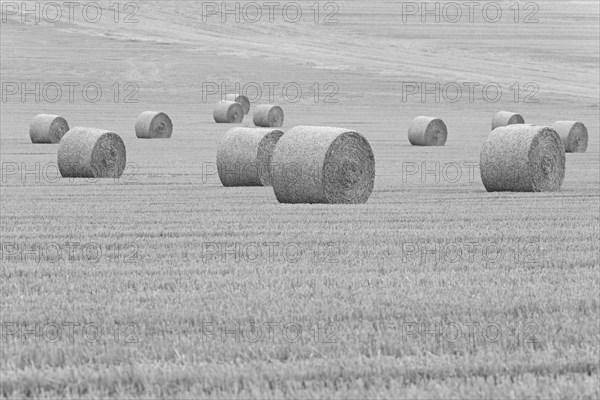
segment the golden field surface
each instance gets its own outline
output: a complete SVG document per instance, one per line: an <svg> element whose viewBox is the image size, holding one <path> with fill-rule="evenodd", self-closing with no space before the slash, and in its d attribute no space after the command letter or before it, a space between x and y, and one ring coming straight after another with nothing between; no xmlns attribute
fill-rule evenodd
<svg viewBox="0 0 600 400"><path fill-rule="evenodd" d="M47 2L38 3L45 20L21 19L21 2L2 2L0 57L2 92L0 131L1 181L0 396L7 398L575 398L598 398L600 344L600 139L599 3L595 1L498 2L504 15L493 24L494 9L475 8L472 23L466 9L456 23L446 2L438 3L445 19L411 14L409 3L342 1L297 3L303 15L292 24L294 10L282 11L290 2L280 2L270 22L266 10L256 23L249 2L238 3L243 17L205 13L222 3L182 1L102 2L102 17L95 23L93 9L83 18L81 2L70 21L64 13L59 21ZM264 93L251 104L268 103L268 87L285 113L284 131L297 125L339 126L360 131L371 143L377 164L374 191L365 205L278 204L271 187L224 188L214 169L218 139L233 125L215 124L211 113L224 85L230 92L238 82L251 96L259 86ZM587 153L566 154L566 172L561 191L550 193L485 192L479 173L479 155L497 110L520 111L526 122L544 126L558 120L584 121L590 134ZM100 127L120 134L127 148L127 168L120 180L61 179L56 166L58 144L33 145L28 137L29 122L38 113L60 114L73 126ZM448 141L444 147L412 147L406 138L409 122L419 114L443 118L448 128ZM140 140L134 135L135 118L144 110L165 111L173 121L174 131L170 140ZM438 89L421 97L421 84ZM242 124L252 126L251 113Z"/></svg>

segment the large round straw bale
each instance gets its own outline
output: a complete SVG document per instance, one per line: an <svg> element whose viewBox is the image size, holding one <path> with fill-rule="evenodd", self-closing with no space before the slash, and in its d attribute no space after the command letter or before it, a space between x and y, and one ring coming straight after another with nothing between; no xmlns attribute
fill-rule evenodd
<svg viewBox="0 0 600 400"><path fill-rule="evenodd" d="M366 203L374 187L375 167L374 156L370 145L366 138L358 132L341 128L309 126L298 126L285 133L278 142L272 157L273 187L277 200L282 203L328 203L335 204L342 203L351 204Z"/></svg>
<svg viewBox="0 0 600 400"><path fill-rule="evenodd" d="M492 121L492 130L497 129L495 128L514 124L524 124L525 122L523 117L519 114L507 111L498 111L495 115Z"/></svg>
<svg viewBox="0 0 600 400"><path fill-rule="evenodd" d="M125 169L126 161L126 151L125 146L120 136L112 132L94 128L74 127L62 138L58 151L58 166L62 177L101 178L119 178Z"/></svg>
<svg viewBox="0 0 600 400"><path fill-rule="evenodd" d="M250 102L248 98L246 96L238 94L226 94L225 97L225 101L232 101L241 104L244 110L244 114L246 115L249 113L250 107Z"/></svg>
<svg viewBox="0 0 600 400"><path fill-rule="evenodd" d="M583 153L586 151L588 143L588 133L587 128L583 123L575 121L557 121L551 126L560 136L565 148L565 152L579 153Z"/></svg>
<svg viewBox="0 0 600 400"><path fill-rule="evenodd" d="M221 101L216 104L213 114L214 120L218 123L240 123L243 121L244 113L243 106L239 103L231 101Z"/></svg>
<svg viewBox="0 0 600 400"><path fill-rule="evenodd" d="M409 127L408 134L408 139L412 145L429 146L442 146L445 144L447 137L447 128L445 124L441 119L437 118L422 116L414 118Z"/></svg>
<svg viewBox="0 0 600 400"><path fill-rule="evenodd" d="M546 191L558 191L563 183L565 172L565 157L564 146L557 132L551 128L531 125L511 125L493 130L484 144L480 156L480 168L482 181L487 191L541 192Z"/></svg>
<svg viewBox="0 0 600 400"><path fill-rule="evenodd" d="M274 148L283 133L279 130L268 128L250 128L238 127L230 130L225 134L218 147L217 154L217 166L219 177L223 185L227 187L234 186L270 186L272 182L271 160Z"/></svg>
<svg viewBox="0 0 600 400"><path fill-rule="evenodd" d="M270 104L265 104L256 106L253 116L253 121L256 126L263 127L282 127L284 119L284 114L282 108L278 106Z"/></svg>
<svg viewBox="0 0 600 400"><path fill-rule="evenodd" d="M59 143L61 139L69 129L67 121L63 118L59 116L46 114L39 114L31 121L29 132L32 143Z"/></svg>
<svg viewBox="0 0 600 400"><path fill-rule="evenodd" d="M149 139L154 138L170 138L173 130L173 125L171 120L166 113L151 111L144 111L138 117L135 126L135 130L137 138L145 138Z"/></svg>

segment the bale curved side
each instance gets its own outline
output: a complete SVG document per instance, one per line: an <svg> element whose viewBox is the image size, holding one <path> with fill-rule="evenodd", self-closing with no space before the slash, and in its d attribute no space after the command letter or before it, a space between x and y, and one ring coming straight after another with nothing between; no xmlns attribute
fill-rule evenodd
<svg viewBox="0 0 600 400"><path fill-rule="evenodd" d="M126 151L125 146L120 136L112 132L95 128L75 127L65 134L58 149L58 167L62 177L87 178L119 178L125 169L126 161Z"/></svg>
<svg viewBox="0 0 600 400"><path fill-rule="evenodd" d="M500 111L496 113L492 121L492 130L493 130L499 127L506 126L514 124L524 124L525 122L523 117L519 114L507 111Z"/></svg>
<svg viewBox="0 0 600 400"><path fill-rule="evenodd" d="M366 138L358 132L342 128L309 126L298 126L285 133L276 145L272 160L273 176L273 187L277 200L282 203L310 203L355 204L366 203L373 189L375 173L375 159L370 145Z"/></svg>
<svg viewBox="0 0 600 400"><path fill-rule="evenodd" d="M242 123L244 115L244 111L242 105L236 102L228 101L221 101L216 104L213 113L213 117L216 123Z"/></svg>
<svg viewBox="0 0 600 400"><path fill-rule="evenodd" d="M565 151L569 153L583 153L586 151L588 144L588 132L587 128L583 123L576 121L557 121L551 126L560 136L565 148Z"/></svg>
<svg viewBox="0 0 600 400"><path fill-rule="evenodd" d="M443 146L447 139L447 128L445 124L441 119L437 118L423 116L419 116L414 119L409 126L408 135L409 142L413 145L426 146Z"/></svg>
<svg viewBox="0 0 600 400"><path fill-rule="evenodd" d="M244 111L245 116L249 113L250 107L250 102L248 98L246 96L238 94L226 94L225 97L225 101L229 101L236 102L242 105Z"/></svg>
<svg viewBox="0 0 600 400"><path fill-rule="evenodd" d="M217 152L217 166L219 177L223 185L227 187L238 186L270 186L272 182L271 160L274 148L284 132L279 130L267 128L253 128L237 127L228 131L220 141Z"/></svg>
<svg viewBox="0 0 600 400"><path fill-rule="evenodd" d="M170 138L173 130L173 125L171 120L167 114L161 112L149 111L145 111L140 114L136 120L135 129L136 135L138 138L151 139Z"/></svg>
<svg viewBox="0 0 600 400"><path fill-rule="evenodd" d="M480 168L482 181L487 191L543 192L548 191L558 191L563 183L565 171L565 160L564 147L558 134L552 128L528 125L512 125L504 127L500 127L491 132L481 151L480 158Z"/></svg>
<svg viewBox="0 0 600 400"><path fill-rule="evenodd" d="M59 143L64 135L70 130L67 121L62 117L57 115L41 114L37 114L34 118L30 125L29 133L32 143L42 144L55 143Z"/></svg>
<svg viewBox="0 0 600 400"><path fill-rule="evenodd" d="M258 127L282 127L284 120L284 114L282 108L278 106L270 104L266 105L265 104L256 106L253 116L253 120L254 124Z"/></svg>

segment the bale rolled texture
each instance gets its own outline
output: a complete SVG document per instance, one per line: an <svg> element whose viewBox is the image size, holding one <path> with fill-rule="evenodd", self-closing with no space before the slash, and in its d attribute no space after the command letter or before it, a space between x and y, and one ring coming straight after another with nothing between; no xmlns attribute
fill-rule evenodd
<svg viewBox="0 0 600 400"><path fill-rule="evenodd" d="M62 138L58 151L58 166L62 177L93 178L119 178L125 169L126 161L126 150L123 142L119 135L109 131L94 128L74 127Z"/></svg>
<svg viewBox="0 0 600 400"><path fill-rule="evenodd" d="M138 117L135 126L135 130L137 138L144 138L148 139L157 138L170 138L173 130L173 125L171 120L166 113L151 111L144 111Z"/></svg>
<svg viewBox="0 0 600 400"><path fill-rule="evenodd" d="M236 102L228 101L222 101L217 103L214 110L213 115L215 122L220 123L242 123L244 115L244 111L242 105Z"/></svg>
<svg viewBox="0 0 600 400"><path fill-rule="evenodd" d="M442 146L445 144L447 137L447 128L445 124L441 119L423 116L419 116L414 119L409 126L408 135L408 139L412 145L427 146Z"/></svg>
<svg viewBox="0 0 600 400"><path fill-rule="evenodd" d="M228 131L219 144L217 152L217 166L219 177L223 185L227 187L234 186L271 186L272 180L271 160L274 148L284 132L279 130L267 128L248 128L238 127Z"/></svg>
<svg viewBox="0 0 600 400"><path fill-rule="evenodd" d="M250 103L249 99L245 96L237 94L226 94L225 97L225 101L229 101L236 102L242 105L244 111L245 116L249 113L250 107Z"/></svg>
<svg viewBox="0 0 600 400"><path fill-rule="evenodd" d="M285 133L278 142L272 157L273 187L277 200L282 203L314 203L353 204L366 203L373 189L375 173L375 160L370 144L363 135L358 132L341 128L309 126L298 126Z"/></svg>
<svg viewBox="0 0 600 400"><path fill-rule="evenodd" d="M480 156L480 168L482 180L487 192L498 191L537 192L558 191L563 183L565 172L565 156L564 146L558 134L553 128L529 125L513 125L504 127L500 127L491 132L483 146Z"/></svg>
<svg viewBox="0 0 600 400"><path fill-rule="evenodd" d="M67 121L63 118L57 115L39 114L31 121L29 132L32 143L59 143L61 139L69 129Z"/></svg>
<svg viewBox="0 0 600 400"><path fill-rule="evenodd" d="M492 121L492 130L493 130L499 127L515 124L524 124L525 122L523 117L519 114L507 111L500 111L496 113Z"/></svg>
<svg viewBox="0 0 600 400"><path fill-rule="evenodd" d="M575 121L557 121L551 126L559 135L564 145L566 152L577 153L582 153L586 151L588 143L588 133L587 128L583 123Z"/></svg>
<svg viewBox="0 0 600 400"><path fill-rule="evenodd" d="M282 108L278 106L270 104L266 105L264 104L256 106L253 116L253 121L256 126L261 127L282 127L284 119L284 114Z"/></svg>

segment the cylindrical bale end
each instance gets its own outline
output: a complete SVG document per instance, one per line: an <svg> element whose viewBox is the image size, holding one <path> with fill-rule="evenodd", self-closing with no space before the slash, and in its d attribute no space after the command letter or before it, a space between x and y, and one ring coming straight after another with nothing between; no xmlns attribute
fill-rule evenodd
<svg viewBox="0 0 600 400"><path fill-rule="evenodd" d="M444 122L438 118L423 116L419 116L414 119L409 126L408 135L409 142L413 145L426 146L443 146L447 139L447 128Z"/></svg>
<svg viewBox="0 0 600 400"><path fill-rule="evenodd" d="M242 105L236 102L230 101L221 101L216 104L213 115L215 122L220 123L242 123L244 115L244 111Z"/></svg>
<svg viewBox="0 0 600 400"><path fill-rule="evenodd" d="M238 94L226 94L225 97L225 101L229 101L236 102L242 105L244 111L245 116L249 113L250 109L250 102L248 98L246 96Z"/></svg>
<svg viewBox="0 0 600 400"><path fill-rule="evenodd" d="M264 104L256 106L253 116L253 121L256 126L261 127L282 127L284 120L284 114L282 108L278 106L270 104Z"/></svg>
<svg viewBox="0 0 600 400"><path fill-rule="evenodd" d="M173 130L173 125L171 120L167 114L161 112L149 111L145 111L140 114L136 120L135 129L136 135L138 138L151 139L155 139L170 138Z"/></svg>
<svg viewBox="0 0 600 400"><path fill-rule="evenodd" d="M267 128L253 128L237 127L228 131L223 137L219 144L217 152L217 167L219 177L224 187L243 186L271 186L272 180L271 160L274 149L283 132L279 130Z"/></svg>
<svg viewBox="0 0 600 400"><path fill-rule="evenodd" d="M51 143L59 143L64 135L69 131L69 127L67 121L62 117L55 115L43 114L39 114L31 121L29 132L32 143L44 144Z"/></svg>
<svg viewBox="0 0 600 400"><path fill-rule="evenodd" d="M375 169L375 161L371 146L365 137L358 132L341 128L309 126L298 126L285 133L280 139L275 148L272 159L273 179L273 187L277 200L281 203L317 203L340 204L361 204L367 201L374 187Z"/></svg>
<svg viewBox="0 0 600 400"><path fill-rule="evenodd" d="M492 130L496 129L496 128L514 124L524 124L525 122L523 117L519 114L507 111L498 111L495 115L492 121Z"/></svg>
<svg viewBox="0 0 600 400"><path fill-rule="evenodd" d="M483 146L480 156L480 168L482 181L487 191L542 192L559 191L562 185L565 173L565 156L564 146L557 132L549 127L520 124L500 127L491 132Z"/></svg>
<svg viewBox="0 0 600 400"><path fill-rule="evenodd" d="M85 178L119 178L125 169L126 161L126 151L124 143L118 134L108 131L94 128L74 127L65 134L60 143L58 151L58 167L62 177Z"/></svg>
<svg viewBox="0 0 600 400"><path fill-rule="evenodd" d="M560 136L567 153L583 153L586 151L588 143L588 132L587 128L583 123L575 121L557 121L551 126Z"/></svg>

